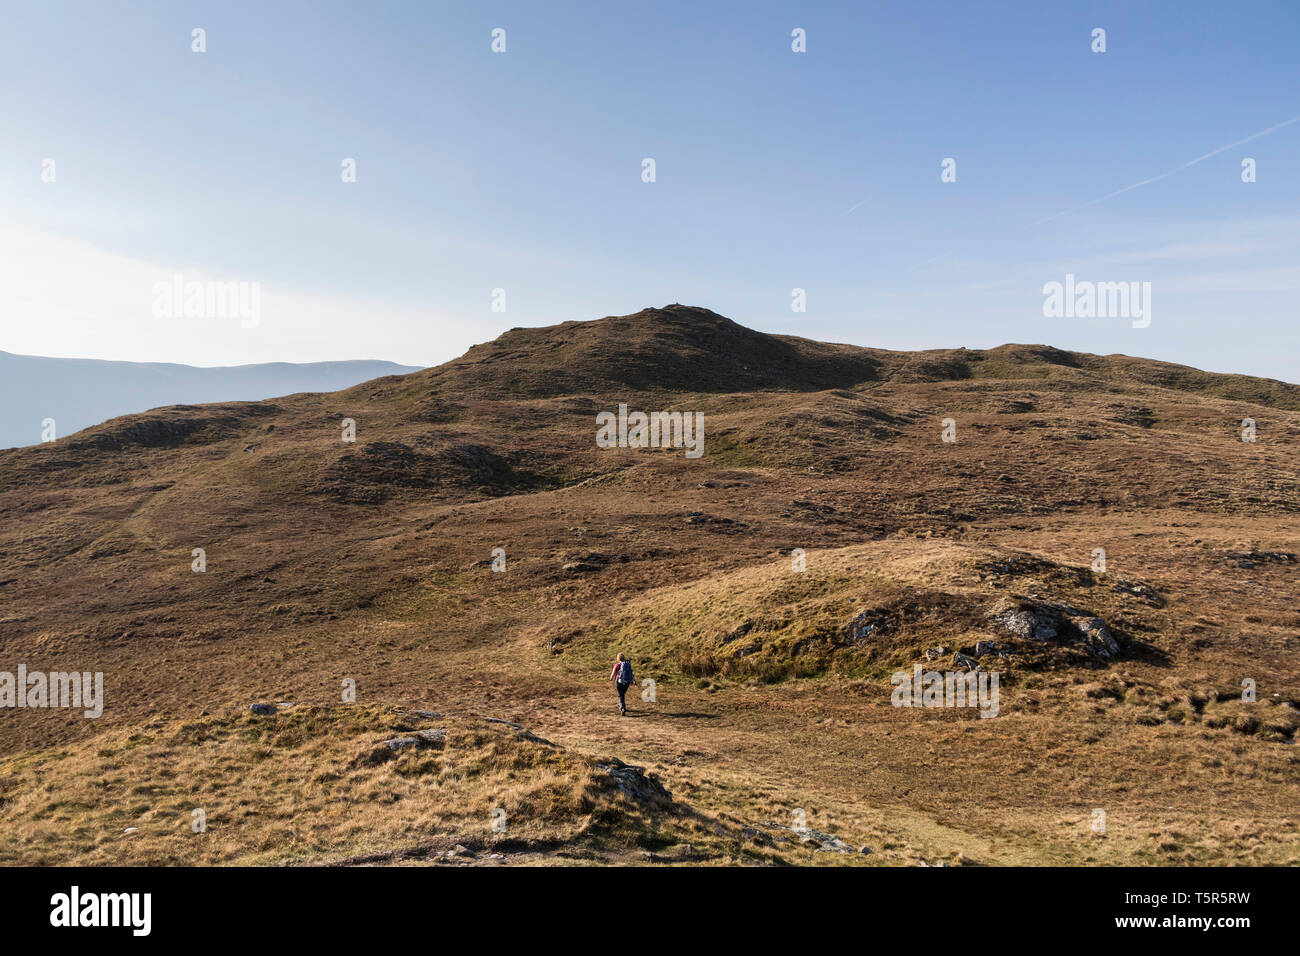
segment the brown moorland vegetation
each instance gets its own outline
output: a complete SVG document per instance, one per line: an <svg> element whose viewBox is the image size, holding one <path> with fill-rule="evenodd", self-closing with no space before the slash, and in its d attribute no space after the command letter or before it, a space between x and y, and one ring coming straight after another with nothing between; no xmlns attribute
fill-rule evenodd
<svg viewBox="0 0 1300 956"><path fill-rule="evenodd" d="M590 322L511 331L440 367L325 394L298 394L266 402L162 408L113 420L47 445L0 452L0 671L103 671L106 705L97 721L65 708L0 710L0 861L7 863L565 863L1066 864L1300 863L1298 532L1300 528L1300 386L1120 356L1095 356L1030 345L906 353L757 333L704 309L676 305ZM703 412L706 453L694 461L675 449L598 449L595 417L618 407ZM890 675L921 663L939 670L999 671L1000 713L892 706ZM621 649L656 692L619 718L606 676ZM1257 441L1241 441L1242 419L1257 422ZM280 702L272 714L250 714L251 702ZM957 441L941 441L942 420L955 421Z"/></svg>

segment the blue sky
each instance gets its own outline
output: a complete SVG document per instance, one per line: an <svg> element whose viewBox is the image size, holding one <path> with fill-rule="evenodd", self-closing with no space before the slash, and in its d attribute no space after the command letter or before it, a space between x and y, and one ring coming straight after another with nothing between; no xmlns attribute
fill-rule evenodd
<svg viewBox="0 0 1300 956"><path fill-rule="evenodd" d="M1293 2L939 3L137 3L55 3L9 4L0 52L0 349L35 354L211 364L365 358L435 365L510 327L598 317L676 301L706 306L757 329L891 348L980 347L1030 341L1101 353L1119 352L1300 381L1300 121L1180 168L1218 149L1300 116L1300 5ZM1044 318L1042 286L1070 272L1083 280L1152 282L1152 325L1137 330L1124 318ZM175 276L261 284L261 319L254 329L223 318L159 318L151 314L152 284ZM940 161L956 159L957 182L940 182ZM806 289L807 312L791 312L791 289ZM791 52L793 28L807 30L807 53ZM1242 158L1256 159L1257 182L1241 182ZM357 182L340 181L343 158L357 160ZM207 52L191 52L192 28L206 30ZM641 182L642 158L655 159L657 181ZM489 49L495 27L506 29L506 53ZM1083 204L1164 173L1171 174L1092 205ZM1095 27L1106 29L1106 53L1090 50ZM506 312L491 311L494 288L505 289ZM41 181L45 158L56 160L56 182Z"/></svg>

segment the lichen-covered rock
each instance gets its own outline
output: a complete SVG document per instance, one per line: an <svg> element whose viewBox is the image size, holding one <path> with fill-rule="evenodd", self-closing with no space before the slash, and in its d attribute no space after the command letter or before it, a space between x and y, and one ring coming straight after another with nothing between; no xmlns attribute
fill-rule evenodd
<svg viewBox="0 0 1300 956"><path fill-rule="evenodd" d="M1104 620L1087 612L1063 603L1034 603L1022 602L1021 606L1002 611L992 619L1019 637L1037 641L1079 646L1093 656L1109 661L1120 656L1121 647ZM980 656L980 645L976 646L976 656Z"/></svg>
<svg viewBox="0 0 1300 956"><path fill-rule="evenodd" d="M1103 620L1097 617L1080 617L1072 621L1074 628L1083 636L1085 648L1091 653L1104 660L1110 660L1119 655L1120 647Z"/></svg>
<svg viewBox="0 0 1300 956"><path fill-rule="evenodd" d="M386 739L373 746L355 759L358 764L377 764L393 759L403 752L443 747L446 743L447 733L445 729L439 728L428 730L418 731L414 734Z"/></svg>
<svg viewBox="0 0 1300 956"><path fill-rule="evenodd" d="M1057 640L1058 630L1055 615L1045 609L1020 609L1006 610L995 619L1005 628L1020 637L1044 642Z"/></svg>
<svg viewBox="0 0 1300 956"><path fill-rule="evenodd" d="M869 639L880 629L881 625L873 619L868 612L863 612L843 626L843 630L847 633L850 641L855 644L862 643Z"/></svg>
<svg viewBox="0 0 1300 956"><path fill-rule="evenodd" d="M653 803L664 803L671 802L672 796L654 775L649 773L642 767L625 764L621 761L616 760L608 764L598 764L595 769L607 773L614 782L619 791L640 802Z"/></svg>

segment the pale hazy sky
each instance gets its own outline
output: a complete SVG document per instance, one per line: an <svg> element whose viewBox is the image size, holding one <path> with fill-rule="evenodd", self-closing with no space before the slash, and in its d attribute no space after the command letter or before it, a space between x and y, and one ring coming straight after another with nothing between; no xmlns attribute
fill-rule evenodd
<svg viewBox="0 0 1300 956"><path fill-rule="evenodd" d="M892 348L989 347L1011 341L1138 355L1300 381L1300 121L1300 56L1300 5L1293 2L1013 3L132 3L8 3L0 51L0 350L32 354L212 364L366 358L435 365L510 327L598 317L676 301L706 306L755 328ZM1070 272L1083 280L1152 282L1152 325L1139 330L1123 319L1044 319L1042 286ZM153 316L154 285L179 273L187 279L260 283L260 321ZM807 313L790 311L794 287L807 289ZM943 158L956 159L957 182L939 181ZM343 158L356 158L357 182L340 181ZM793 28L807 30L807 53L791 51ZM1243 158L1257 160L1257 182L1241 182ZM491 30L506 29L506 53L491 52ZM192 28L205 29L207 52L191 52ZM492 312L492 289L506 289L506 313ZM655 159L657 182L642 182L642 158ZM1106 53L1090 50L1095 27L1106 29ZM42 160L55 160L55 182L42 182Z"/></svg>

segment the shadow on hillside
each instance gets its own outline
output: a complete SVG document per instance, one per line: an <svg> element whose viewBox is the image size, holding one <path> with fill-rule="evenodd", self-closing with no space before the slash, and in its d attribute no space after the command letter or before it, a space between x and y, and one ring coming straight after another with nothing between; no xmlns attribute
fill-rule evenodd
<svg viewBox="0 0 1300 956"><path fill-rule="evenodd" d="M1154 666L1167 668L1172 666L1173 660L1167 652L1151 644L1128 635L1124 647L1124 659L1150 664Z"/></svg>

